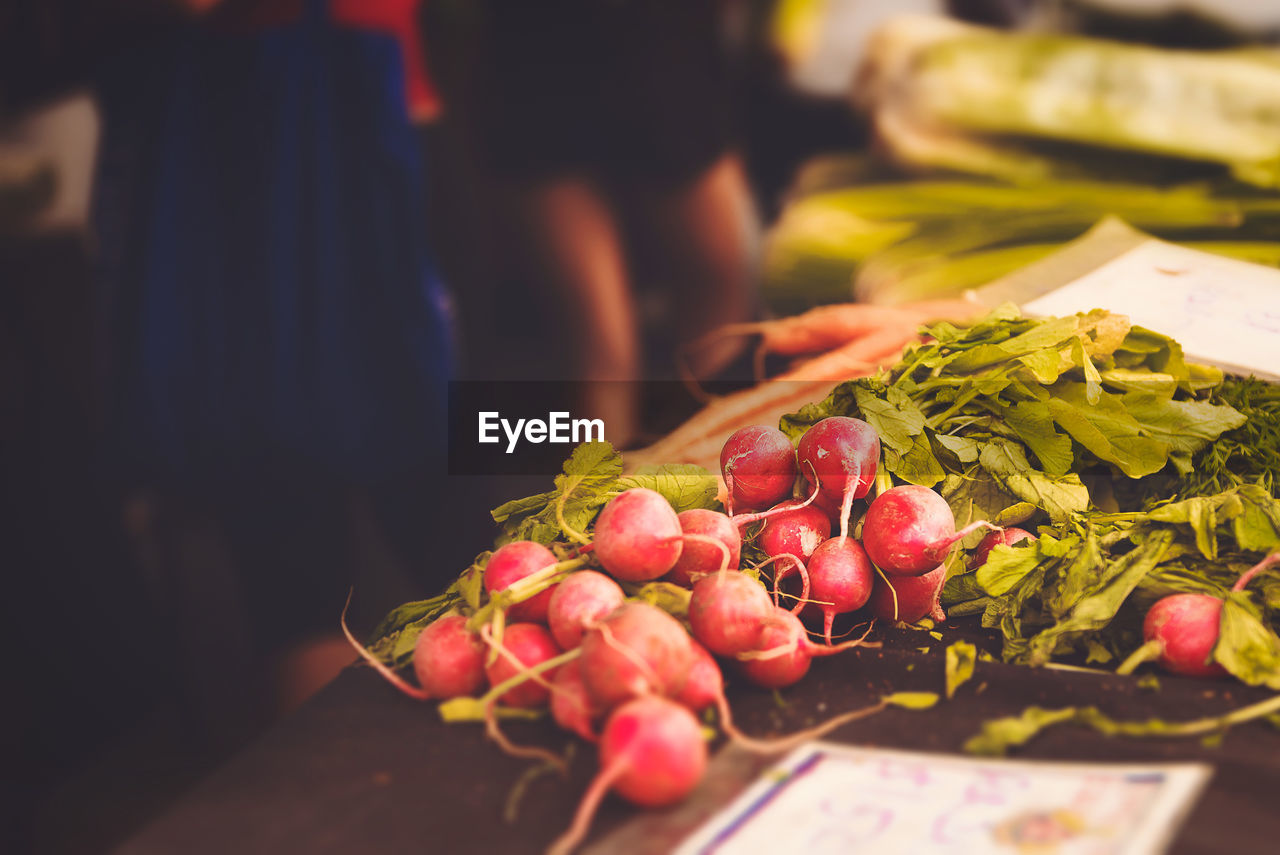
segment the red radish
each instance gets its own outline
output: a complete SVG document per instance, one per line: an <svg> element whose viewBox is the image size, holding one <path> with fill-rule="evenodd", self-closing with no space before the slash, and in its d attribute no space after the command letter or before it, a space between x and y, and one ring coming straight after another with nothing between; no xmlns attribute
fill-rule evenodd
<svg viewBox="0 0 1280 855"><path fill-rule="evenodd" d="M1159 664L1170 672L1193 677L1219 677L1227 673L1223 667L1211 658L1218 639L1223 600L1209 594L1183 593L1164 597L1151 606L1144 620L1143 627L1144 641L1159 643Z"/></svg>
<svg viewBox="0 0 1280 855"><path fill-rule="evenodd" d="M485 588L491 595L544 568L557 563L557 558L547 547L532 541L513 541L494 551L485 567L483 579ZM549 604L555 585L529 599L511 606L507 610L508 620L545 622Z"/></svg>
<svg viewBox="0 0 1280 855"><path fill-rule="evenodd" d="M363 659L389 683L406 696L419 700L428 700L434 696L426 687L414 686L380 660L355 638L347 624L346 616L351 600L350 594L340 617L340 627L347 641L356 652ZM462 642L464 637L454 632L451 625L447 624L438 631L446 643L443 648L444 659L457 662L459 666L455 673L446 668L441 668L439 678L441 684L450 690L471 686L474 674L470 671L468 645ZM429 657L420 637L414 652L415 667L420 654L424 661ZM481 665L481 683L484 678L482 648L480 657ZM472 693L472 689L449 697L459 697ZM429 640L428 649L434 649L435 643ZM465 618L463 618L463 630L465 630Z"/></svg>
<svg viewBox="0 0 1280 855"><path fill-rule="evenodd" d="M756 650L769 652L775 655L745 659L741 662L742 671L751 682L764 688L774 689L786 687L797 682L807 674L811 663L808 640L799 618L785 609L777 608L761 628L757 638Z"/></svg>
<svg viewBox="0 0 1280 855"><path fill-rule="evenodd" d="M590 628L584 636L581 646L581 675L589 694L600 708L609 709L632 698L648 694L675 695L683 686L694 660L692 642L687 631L675 618L658 608L643 602L626 602Z"/></svg>
<svg viewBox="0 0 1280 855"><path fill-rule="evenodd" d="M688 617L694 637L711 652L723 656L732 656L752 648L756 641L762 621L772 614L774 605L764 587L750 576L738 571L731 571L704 577L694 584L690 599Z"/></svg>
<svg viewBox="0 0 1280 855"><path fill-rule="evenodd" d="M586 628L615 609L625 601L625 594L616 581L601 573L589 570L581 570L571 574L556 586L547 611L547 620L550 630L561 649L568 650L578 647Z"/></svg>
<svg viewBox="0 0 1280 855"><path fill-rule="evenodd" d="M762 624L754 648L738 655L744 674L754 683L765 688L781 688L799 681L807 672L813 657L830 655L852 647L880 645L864 642L867 632L860 638L837 645L818 645L810 641L800 620L794 613L777 606L773 612Z"/></svg>
<svg viewBox="0 0 1280 855"><path fill-rule="evenodd" d="M1117 673L1127 673L1146 658L1157 657L1160 665L1172 673L1196 677L1215 677L1225 675L1228 671L1212 658L1219 637L1223 600L1210 594L1180 593L1165 596L1151 606L1144 620L1143 629L1145 644L1120 666ZM1242 591L1255 576L1267 568L1280 562L1280 551L1269 555L1240 576L1232 588L1233 593Z"/></svg>
<svg viewBox="0 0 1280 855"><path fill-rule="evenodd" d="M554 721L562 728L575 733L589 741L595 741L597 737L592 722L600 716L600 711L594 705L586 689L580 673L580 660L576 659L559 668L552 684L551 711Z"/></svg>
<svg viewBox="0 0 1280 855"><path fill-rule="evenodd" d="M584 795L571 826L548 850L549 855L568 855L585 836L600 801L610 789L636 805L653 808L669 806L681 801L698 785L705 771L708 755L700 724L689 710L671 700L655 696L632 699L614 711L606 723L599 742L600 770Z"/></svg>
<svg viewBox="0 0 1280 855"><path fill-rule="evenodd" d="M945 619L939 601L940 594L946 580L946 568L942 564L933 570L920 576L897 575L882 577L877 573L868 603L871 614L878 619L914 623L929 615L939 621Z"/></svg>
<svg viewBox="0 0 1280 855"><path fill-rule="evenodd" d="M887 574L920 575L928 572L943 562L954 544L970 533L981 528L1000 530L986 521L974 522L957 532L953 513L945 500L932 489L917 485L904 485L892 488L878 495L868 508L862 527L863 546L874 564Z"/></svg>
<svg viewBox="0 0 1280 855"><path fill-rule="evenodd" d="M968 570L975 570L985 564L992 550L998 545L1013 545L1028 539L1032 541L1037 540L1036 536L1025 530L1017 527L1008 527L1001 530L989 532L974 549L973 554L968 564Z"/></svg>
<svg viewBox="0 0 1280 855"><path fill-rule="evenodd" d="M821 420L808 429L798 443L797 450L801 470L810 484L828 497L840 503L840 535L847 536L852 500L866 496L876 477L880 453L880 440L874 429L866 422L852 417L836 416Z"/></svg>
<svg viewBox="0 0 1280 855"><path fill-rule="evenodd" d="M716 703L723 695L723 677L718 664L704 646L695 641L692 645L694 655L692 664L683 687L674 697L677 702L695 712L700 712Z"/></svg>
<svg viewBox="0 0 1280 855"><path fill-rule="evenodd" d="M799 556L806 564L819 545L831 536L831 522L820 509L796 500L789 500L774 506L755 540L756 545L770 558L779 559L785 556ZM775 588L785 578L802 572L802 566L790 559L778 560L774 574Z"/></svg>
<svg viewBox="0 0 1280 855"><path fill-rule="evenodd" d="M736 431L726 440L720 455L721 471L726 484L727 498L726 505L731 515L746 510L768 507L791 495L798 471L795 448L788 437L776 428L765 426L750 426Z"/></svg>
<svg viewBox="0 0 1280 855"><path fill-rule="evenodd" d="M832 499L819 490L812 504L819 508L827 517L834 531L840 527L841 511L841 500L838 498Z"/></svg>
<svg viewBox="0 0 1280 855"><path fill-rule="evenodd" d="M675 511L661 494L646 488L633 488L618 495L609 502L597 517L595 524L594 554L608 573L623 581L640 582L654 580L668 572L677 563L683 549L681 524Z"/></svg>
<svg viewBox="0 0 1280 855"><path fill-rule="evenodd" d="M836 537L823 542L814 552L808 564L810 587L808 596L823 614L823 635L829 645L832 641L831 630L835 616L853 611L862 607L870 597L875 573L864 549L856 539L845 537Z"/></svg>
<svg viewBox="0 0 1280 855"><path fill-rule="evenodd" d="M486 648L479 636L466 628L467 618L461 615L448 615L436 620L422 630L414 649L413 666L422 690L430 697L444 699L474 695L485 683L484 661Z"/></svg>
<svg viewBox="0 0 1280 855"><path fill-rule="evenodd" d="M532 623L514 623L506 625L499 648L498 655L485 669L490 686L496 686L520 673L524 670L561 654L561 650L548 630L543 625ZM498 698L498 702L507 706L523 708L533 708L544 706L549 699L550 691L549 685L557 669L553 669L548 673L539 675L512 688Z"/></svg>
<svg viewBox="0 0 1280 855"><path fill-rule="evenodd" d="M714 538L724 543L729 552L728 569L737 570L740 560L741 538L738 528L729 517L722 513L706 509L696 508L681 512L678 516L683 534ZM691 588L697 577L720 570L724 562L724 551L716 547L714 543L699 542L691 538L685 538L682 552L676 563L663 579L683 587Z"/></svg>

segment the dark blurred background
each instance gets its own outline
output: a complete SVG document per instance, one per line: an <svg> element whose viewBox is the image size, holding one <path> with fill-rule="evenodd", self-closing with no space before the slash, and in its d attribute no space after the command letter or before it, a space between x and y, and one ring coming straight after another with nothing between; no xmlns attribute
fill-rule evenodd
<svg viewBox="0 0 1280 855"><path fill-rule="evenodd" d="M3 0L0 15L0 563L5 570L6 636L18 677L5 694L3 851L92 852L110 848L218 760L285 714L352 658L335 629L347 589L356 587L354 625L365 630L398 601L437 592L490 543L489 507L545 488L541 479L446 477L441 407L446 380L673 380L674 352L718 324L761 314L754 283L760 233L776 216L799 165L817 153L860 148L868 135L846 94L867 31L896 11L944 12L997 26L1018 26L1036 7L1017 0L862 2L855 0L443 0L379 2L291 0ZM1054 5L1063 28L1172 44L1233 44L1237 31L1185 11L1155 18L1070 3ZM697 405L693 399L664 410L603 392L581 405L616 416L633 443L659 436ZM733 349L705 355L700 374L733 377L745 360Z"/></svg>

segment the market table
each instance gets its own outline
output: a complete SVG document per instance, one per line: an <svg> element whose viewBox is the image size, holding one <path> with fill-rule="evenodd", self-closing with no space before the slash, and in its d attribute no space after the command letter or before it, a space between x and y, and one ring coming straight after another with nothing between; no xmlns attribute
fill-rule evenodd
<svg viewBox="0 0 1280 855"><path fill-rule="evenodd" d="M351 667L300 710L185 795L172 808L119 848L121 853L227 853L540 852L565 829L595 767L593 750L578 744L568 778L549 773L527 780L519 799L512 799L513 787L535 763L506 756L484 738L480 725L441 724L433 708L397 694L367 667ZM1031 704L1052 707L1093 704L1117 718L1177 720L1219 714L1268 695L1233 682L1161 677L1157 689L1139 687L1137 678L979 662L973 678L950 700L922 712L894 708L836 730L827 739L881 747L954 753L989 717L1014 714ZM1101 762L1198 761L1213 765L1213 775L1175 839L1172 853L1273 852L1280 837L1280 812L1272 806L1280 783L1280 729L1257 722L1235 727L1215 746L1192 739L1112 739L1075 726L1052 728L1019 752L1018 757ZM753 735L788 732L844 710L867 705L889 691L942 691L944 650L953 633L944 628L944 642L918 631L898 630L877 634L887 642L882 649L858 649L817 661L804 681L783 692L784 705L771 693L734 685L729 692L738 725ZM610 797L597 815L585 852L665 852L682 834L690 811L640 812ZM509 723L505 728L514 740L562 749L572 741L546 721ZM700 802L727 801L765 761L737 769L741 778L721 780L713 797L702 792ZM509 801L517 812L512 823L502 818Z"/></svg>

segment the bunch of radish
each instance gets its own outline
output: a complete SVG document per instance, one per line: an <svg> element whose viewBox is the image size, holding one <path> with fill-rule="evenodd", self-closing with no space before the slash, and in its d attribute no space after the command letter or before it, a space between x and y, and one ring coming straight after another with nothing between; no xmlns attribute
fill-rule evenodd
<svg viewBox="0 0 1280 855"><path fill-rule="evenodd" d="M347 635L363 656L402 692L417 699L473 699L483 710L488 734L510 753L560 762L558 757L540 748L514 745L501 734L494 707L548 708L559 727L599 744L601 769L560 849L567 852L584 834L595 806L608 789L641 806L660 806L682 799L699 781L706 763L707 747L696 714L715 706L724 733L750 747L773 751L791 744L754 740L733 727L720 665L709 652L741 660L742 675L770 688L789 684L802 677L810 658L844 648L812 644L792 614L776 608L763 585L738 569L741 551L740 527L726 514L700 508L677 514L658 492L637 487L613 497L596 518L591 549L582 556L561 562L548 547L528 541L509 542L493 552L483 570L483 586L489 597L488 615L447 614L422 629L412 659L418 686L402 678ZM622 585L661 580L690 588L690 630L661 608L627 597ZM701 619L717 610L738 615L731 619Z"/></svg>
<svg viewBox="0 0 1280 855"><path fill-rule="evenodd" d="M492 553L482 571L488 602L476 613L444 615L421 631L413 656L415 687L347 636L379 672L408 696L469 704L482 711L488 734L510 753L561 762L545 749L512 745L498 727L495 705L525 709L548 708L557 725L599 745L600 768L569 831L554 847L567 852L583 837L597 804L609 790L641 806L663 806L683 799L701 779L708 753L697 714L714 707L723 734L749 749L780 750L872 711L846 713L802 733L775 740L753 739L735 728L725 695L722 663L730 663L740 677L770 690L790 686L804 677L813 659L867 643L864 638L833 644L833 618L871 606L873 615L912 621L936 608L944 555L969 529L957 531L945 501L925 488L896 487L879 494L865 513L861 542L850 535L853 503L867 497L876 479L881 445L873 428L856 418L834 417L815 424L796 445L775 428L751 427L729 436L721 456L728 514L704 508L677 513L660 493L642 487L625 490L606 504L593 522L594 539L565 561L541 543L510 541ZM689 589L687 623L626 593L655 580ZM744 534L765 557L756 567L740 569ZM798 616L807 609L820 616L822 641L813 640ZM793 606L782 606L783 583L800 589ZM759 576L772 576L772 594Z"/></svg>

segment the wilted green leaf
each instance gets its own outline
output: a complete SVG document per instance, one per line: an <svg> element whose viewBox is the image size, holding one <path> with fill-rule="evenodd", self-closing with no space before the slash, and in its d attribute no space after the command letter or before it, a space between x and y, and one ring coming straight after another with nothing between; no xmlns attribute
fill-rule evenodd
<svg viewBox="0 0 1280 855"><path fill-rule="evenodd" d="M929 692L897 692L883 697L882 701L890 706L914 710L921 710L931 708L937 704L939 697L937 693Z"/></svg>
<svg viewBox="0 0 1280 855"><path fill-rule="evenodd" d="M971 643L964 641L956 641L947 647L945 655L945 694L948 700L953 698L957 689L972 677L975 669L977 654L976 646Z"/></svg>
<svg viewBox="0 0 1280 855"><path fill-rule="evenodd" d="M715 505L718 492L718 482L716 476L699 466L688 464L665 464L651 467L642 467L631 474L625 475L620 478L615 489L619 491L639 487L651 489L663 495L678 513L695 508L708 508Z"/></svg>

